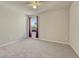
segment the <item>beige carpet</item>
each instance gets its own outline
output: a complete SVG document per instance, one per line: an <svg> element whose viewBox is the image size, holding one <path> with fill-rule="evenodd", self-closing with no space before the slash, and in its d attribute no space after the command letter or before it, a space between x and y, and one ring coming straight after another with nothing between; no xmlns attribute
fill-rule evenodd
<svg viewBox="0 0 79 59"><path fill-rule="evenodd" d="M25 57L30 58L61 58L59 57L63 58L67 58L72 57L70 58L74 57L78 57L71 47L67 45L56 43L49 42L38 40L29 39L25 39L25 40L18 42L17 43L2 47L0 47L0 57L7 58L5 57L10 58L27 58Z"/></svg>

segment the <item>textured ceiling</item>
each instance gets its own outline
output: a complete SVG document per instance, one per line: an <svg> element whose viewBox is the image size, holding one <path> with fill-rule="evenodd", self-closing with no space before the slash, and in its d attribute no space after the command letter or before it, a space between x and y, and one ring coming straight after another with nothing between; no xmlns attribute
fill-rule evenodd
<svg viewBox="0 0 79 59"><path fill-rule="evenodd" d="M48 10L51 9L53 9L51 10L61 8L65 7L65 8L70 6L72 2L70 1L40 1L40 4L37 9L33 9L32 6L29 6L30 2L28 1L5 1L7 2L3 1L5 2L0 2L2 3L9 7L14 8L18 10L20 10L24 12L29 15L38 14Z"/></svg>

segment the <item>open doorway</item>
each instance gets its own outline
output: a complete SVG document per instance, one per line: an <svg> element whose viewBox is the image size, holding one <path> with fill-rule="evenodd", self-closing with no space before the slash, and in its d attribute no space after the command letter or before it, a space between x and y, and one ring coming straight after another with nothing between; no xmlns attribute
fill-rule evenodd
<svg viewBox="0 0 79 59"><path fill-rule="evenodd" d="M38 29L38 16L33 16L29 17L29 37L31 38L35 38L33 39L38 38L39 38Z"/></svg>

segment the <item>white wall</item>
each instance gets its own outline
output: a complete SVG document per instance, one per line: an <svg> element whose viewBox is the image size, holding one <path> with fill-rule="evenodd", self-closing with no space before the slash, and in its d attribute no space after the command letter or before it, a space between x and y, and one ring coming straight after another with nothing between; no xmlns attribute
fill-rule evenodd
<svg viewBox="0 0 79 59"><path fill-rule="evenodd" d="M24 37L26 33L25 24L26 23L25 20L25 15L21 12L19 12L10 8L6 7L5 6L0 4L0 44L6 43L16 40L20 39Z"/></svg>
<svg viewBox="0 0 79 59"><path fill-rule="evenodd" d="M70 44L74 50L75 50L78 55L79 55L79 2L73 2L71 7L70 10Z"/></svg>
<svg viewBox="0 0 79 59"><path fill-rule="evenodd" d="M62 43L67 44L69 42L68 37L68 26L69 22L68 24L69 20L69 8L61 8L63 9L53 10L48 10L48 11L43 13L39 15L39 36L41 37L38 37L42 40L46 40L49 41Z"/></svg>

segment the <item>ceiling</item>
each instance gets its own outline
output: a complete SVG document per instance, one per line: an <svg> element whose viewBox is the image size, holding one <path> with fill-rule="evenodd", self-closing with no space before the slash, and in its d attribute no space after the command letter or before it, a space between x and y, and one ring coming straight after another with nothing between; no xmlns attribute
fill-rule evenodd
<svg viewBox="0 0 79 59"><path fill-rule="evenodd" d="M28 15L32 15L41 13L47 11L47 10L52 9L52 10L55 9L61 8L66 7L64 8L69 7L70 7L70 6L72 2L70 1L40 1L41 4L39 5L37 9L33 9L32 6L28 6L28 3L29 5L30 1L3 1L5 2L0 2L1 3L2 3L7 6L13 8L17 9L18 10L22 11Z"/></svg>

